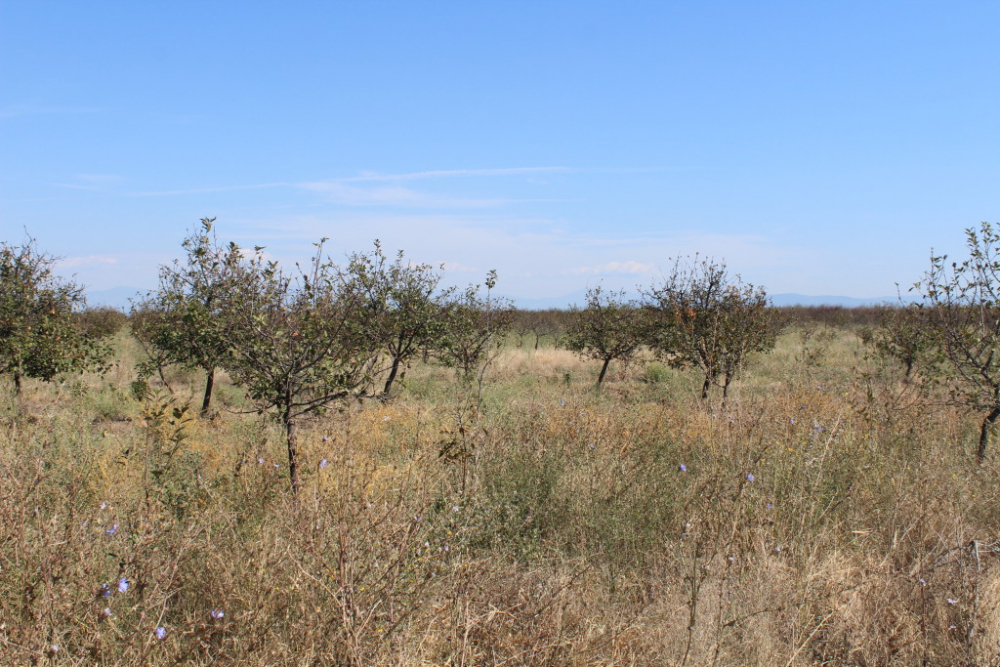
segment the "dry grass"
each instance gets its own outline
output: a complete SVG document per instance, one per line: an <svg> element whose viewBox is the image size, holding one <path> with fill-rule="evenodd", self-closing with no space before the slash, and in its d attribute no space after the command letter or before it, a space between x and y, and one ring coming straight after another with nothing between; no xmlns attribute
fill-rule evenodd
<svg viewBox="0 0 1000 667"><path fill-rule="evenodd" d="M243 413L239 391L223 386L218 417L182 425L154 419L156 405L178 406L198 394L200 377L179 373L170 378L174 391L142 404L131 397L133 348L123 340L120 364L104 378L71 378L59 385L31 385L20 403L7 395L0 410L0 653L3 664L474 665L1000 665L997 465L974 465L975 422L866 356L849 331L820 329L785 335L773 355L756 359L728 405L697 400L698 379L643 359L613 373L601 394L594 392L595 367L562 350L507 349L488 377L482 406L473 405L445 368L417 367L409 373L407 390L391 402L346 406L308 424L302 435L304 490L291 498L280 435L273 424Z"/></svg>

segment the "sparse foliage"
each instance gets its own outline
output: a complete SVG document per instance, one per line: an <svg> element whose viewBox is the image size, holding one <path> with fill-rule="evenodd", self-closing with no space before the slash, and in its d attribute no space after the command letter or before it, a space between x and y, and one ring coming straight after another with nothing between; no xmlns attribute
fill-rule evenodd
<svg viewBox="0 0 1000 667"><path fill-rule="evenodd" d="M904 366L905 376L908 380L920 362L925 360L931 355L934 341L932 334L925 324L925 314L922 308L917 305L910 305L903 307L884 307L879 310L877 326L871 327L860 328L859 334L864 342L882 357L895 360Z"/></svg>
<svg viewBox="0 0 1000 667"><path fill-rule="evenodd" d="M565 311L550 309L546 310L519 310L514 313L514 327L520 336L529 335L533 337L533 349L538 350L543 338L548 337L556 341L564 329Z"/></svg>
<svg viewBox="0 0 1000 667"><path fill-rule="evenodd" d="M1000 226L983 222L978 231L974 228L966 229L966 246L970 256L962 262L949 262L947 255L931 256L930 268L915 288L923 297L922 321L928 336L932 336L938 347L941 363L929 367L928 371L946 383L955 402L985 415L981 425L977 456L981 463L985 458L990 434L1000 414Z"/></svg>
<svg viewBox="0 0 1000 667"><path fill-rule="evenodd" d="M85 334L100 339L111 338L124 328L128 320L126 314L115 308L108 306L92 308L87 308L74 314Z"/></svg>
<svg viewBox="0 0 1000 667"><path fill-rule="evenodd" d="M362 315L366 296L340 280L333 264L322 259L320 242L310 270L291 275L281 270L275 262L264 263L260 256L239 263L238 278L230 299L232 312L228 366L236 382L244 387L261 412L274 409L285 433L291 484L294 491L299 487L297 426L304 416L317 413L336 400L370 392L376 374L379 355L379 343L366 335Z"/></svg>
<svg viewBox="0 0 1000 667"><path fill-rule="evenodd" d="M389 368L382 392L387 397L400 373L418 353L434 344L443 335L444 325L441 316L441 302L452 292L437 293L442 273L429 264L411 264L405 261L403 251L391 262L383 253L380 242L376 241L374 250L368 254L357 253L350 256L350 261L342 277L342 291L358 294L362 300L359 316L366 335L379 344L388 359Z"/></svg>
<svg viewBox="0 0 1000 667"><path fill-rule="evenodd" d="M588 290L586 296L586 309L574 311L572 322L562 341L566 348L579 353L582 357L602 361L602 366L596 383L600 387L612 360L627 362L640 347L646 334L644 323L646 314L637 304L627 299L624 292L607 292L599 285Z"/></svg>
<svg viewBox="0 0 1000 667"><path fill-rule="evenodd" d="M495 271L490 271L483 285L470 285L464 292L453 294L445 301L442 313L445 330L438 346L438 355L444 364L455 369L462 383L470 387L475 381L478 385L478 392L481 397L483 381L488 368L499 352L510 329L513 317L512 303L505 299L492 296L492 291L496 284L497 276ZM485 295L480 292L484 285Z"/></svg>
<svg viewBox="0 0 1000 667"><path fill-rule="evenodd" d="M169 392L173 395L173 391L166 377L166 368L171 365L172 354L154 343L164 326L165 315L147 302L134 303L128 317L130 331L144 353L144 358L137 362L136 367L140 383L145 387L148 380L155 372Z"/></svg>
<svg viewBox="0 0 1000 667"><path fill-rule="evenodd" d="M36 249L34 239L29 239L24 245L14 246L0 241L0 373L12 376L16 392L21 393L22 378L33 378L50 381L60 373L83 370L97 366L109 351L96 334L89 333L73 313L85 306L83 287L54 275L55 258Z"/></svg>
<svg viewBox="0 0 1000 667"><path fill-rule="evenodd" d="M645 303L653 316L648 343L666 362L676 367L695 366L704 374L701 396L706 399L713 384L721 385L725 399L732 381L740 372L750 353L771 350L774 346L779 328L773 311L769 308L765 289L742 283L739 277L731 278L724 263L696 256L685 260L676 260L672 271L663 283L651 286L645 293Z"/></svg>
<svg viewBox="0 0 1000 667"><path fill-rule="evenodd" d="M176 260L172 265L161 267L159 289L133 308L133 314L142 313L140 326L132 328L146 348L155 348L149 359L161 370L163 362L175 363L205 371L206 379L201 410L204 415L210 408L217 369L224 366L229 349L229 296L234 289L236 270L243 258L240 248L233 243L221 248L213 232L214 218L203 218L199 228L181 242L187 256L185 261Z"/></svg>

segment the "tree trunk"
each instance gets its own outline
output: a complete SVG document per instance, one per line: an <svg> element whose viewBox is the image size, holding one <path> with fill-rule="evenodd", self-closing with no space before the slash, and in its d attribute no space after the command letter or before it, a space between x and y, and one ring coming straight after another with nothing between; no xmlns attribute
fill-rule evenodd
<svg viewBox="0 0 1000 667"><path fill-rule="evenodd" d="M711 378L706 375L703 385L701 397L704 400L708 398L709 392L711 385Z"/></svg>
<svg viewBox="0 0 1000 667"><path fill-rule="evenodd" d="M20 397L22 388L22 378L20 373L16 372L14 374L14 378L15 394Z"/></svg>
<svg viewBox="0 0 1000 667"><path fill-rule="evenodd" d="M728 396L728 389L732 380L732 375L726 374L723 387L723 402L725 402Z"/></svg>
<svg viewBox="0 0 1000 667"><path fill-rule="evenodd" d="M400 363L400 357L394 357L389 375L384 386L383 392L383 396L388 396L390 392L393 383L396 377Z"/></svg>
<svg viewBox="0 0 1000 667"><path fill-rule="evenodd" d="M201 410L201 414L204 415L208 412L211 402L214 385L215 373L215 368L213 367L207 371L207 377L202 406Z"/></svg>
<svg viewBox="0 0 1000 667"><path fill-rule="evenodd" d="M610 363L611 359L607 357L604 362L598 378L597 385L600 386L604 379Z"/></svg>
<svg viewBox="0 0 1000 667"><path fill-rule="evenodd" d="M291 409L287 408L282 416L282 420L286 433L288 459L291 488L293 495L297 495L299 487L297 452L297 430L294 418L291 414Z"/></svg>
<svg viewBox="0 0 1000 667"><path fill-rule="evenodd" d="M998 417L1000 417L1000 407L994 407L986 417L982 424L979 445L977 455L977 459L980 464L984 462L990 433Z"/></svg>
<svg viewBox="0 0 1000 667"><path fill-rule="evenodd" d="M535 333L535 337L534 350L536 351L539 349L540 339L541 336L539 334Z"/></svg>

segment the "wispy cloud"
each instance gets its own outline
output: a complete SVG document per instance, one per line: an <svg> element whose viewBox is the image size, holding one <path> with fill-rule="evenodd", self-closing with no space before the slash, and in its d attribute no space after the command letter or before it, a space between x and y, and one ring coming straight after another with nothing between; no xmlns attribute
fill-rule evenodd
<svg viewBox="0 0 1000 667"><path fill-rule="evenodd" d="M608 289L630 289L655 281L662 271L671 267L671 258L700 252L726 261L730 269L754 284L762 284L772 291L788 291L822 259L791 245L780 236L707 234L694 230L665 229L662 234L630 235L620 231L588 232L563 220L519 215L516 209L433 210L415 209L346 208L305 214L267 214L255 219L228 218L220 228L220 238L238 242L249 254L255 245L267 246L265 257L293 270L297 261L305 266L315 250L311 244L323 236L330 238L323 251L336 261L344 261L351 253L369 251L375 238L381 239L384 251L391 256L404 249L406 261L445 266L444 286L480 282L490 268L499 270L499 292L511 297L546 298L574 293L591 281L601 280ZM83 251L62 264L77 273L79 281L99 287L123 284L121 276L128 275L127 284L148 288L156 285L158 265L170 263L179 253L173 246L145 255L114 254L103 250Z"/></svg>
<svg viewBox="0 0 1000 667"><path fill-rule="evenodd" d="M62 259L57 263L62 267L71 268L91 267L116 264L120 261L116 257L95 255L89 255L80 257L70 257Z"/></svg>
<svg viewBox="0 0 1000 667"><path fill-rule="evenodd" d="M344 182L398 181L450 177L475 176L503 176L576 171L568 167L550 166L548 167L525 167L478 169L430 170L426 171L395 174L381 174L374 172L363 172L359 176L345 178L336 180Z"/></svg>
<svg viewBox="0 0 1000 667"><path fill-rule="evenodd" d="M496 198L469 198L432 194L400 186L358 187L342 180L335 180L298 184L301 188L319 193L333 203L351 206L381 206L423 208L486 208L501 205L512 200Z"/></svg>
<svg viewBox="0 0 1000 667"><path fill-rule="evenodd" d="M803 251L780 238L751 235L704 234L696 230L675 230L657 234L638 235L580 232L558 220L520 217L497 209L445 212L381 212L374 210L333 212L316 215L299 215L243 222L245 238L273 238L268 247L284 262L306 253L308 242L327 235L331 239L326 248L333 258L370 247L372 240L379 237L387 250L404 249L408 260L446 266L445 283L458 284L482 276L491 267L500 271L500 290L507 295L539 297L566 294L581 287L589 279L604 279L608 289L630 289L656 279L674 258L700 252L728 262L729 268L751 282L773 288L788 281L787 276L801 276L815 258L809 259Z"/></svg>
<svg viewBox="0 0 1000 667"><path fill-rule="evenodd" d="M116 185L124 180L123 176L112 174L80 174L74 176L72 182L54 184L58 187L74 189L95 191L107 189Z"/></svg>
<svg viewBox="0 0 1000 667"><path fill-rule="evenodd" d="M473 267L466 266L458 262L443 262L442 265L445 271L453 273L464 273L473 272L477 270Z"/></svg>
<svg viewBox="0 0 1000 667"><path fill-rule="evenodd" d="M403 182L461 177L499 177L575 171L569 167L522 167L478 169L433 170L393 174L363 172L356 176L300 182L280 182L138 192L129 194L136 197L157 197L204 194L275 188L293 188L321 195L329 202L340 205L358 207L390 207L432 209L474 209L495 207L514 202L533 201L553 201L542 199L525 200L497 197L467 197L427 192L402 185ZM69 184L64 187L85 187L81 185Z"/></svg>
<svg viewBox="0 0 1000 667"><path fill-rule="evenodd" d="M523 199L479 197L467 197L428 192L401 185L405 182L462 177L498 177L572 171L565 167L515 167L509 168L437 170L391 174L365 172L356 176L301 183L297 186L321 194L334 203L350 206L378 206L449 209L466 209L489 208L511 203L527 201ZM529 201L545 201L534 199Z"/></svg>
<svg viewBox="0 0 1000 667"><path fill-rule="evenodd" d="M651 263L643 263L630 260L625 262L614 261L604 264L594 266L578 267L573 269L568 273L579 274L620 275L649 275L654 273L658 270L656 265Z"/></svg>
<svg viewBox="0 0 1000 667"><path fill-rule="evenodd" d="M292 187L297 184L282 182L275 182L271 183L225 186L198 188L183 189L159 191L151 191L130 193L129 196L138 197L153 197L198 194L260 189L284 187Z"/></svg>

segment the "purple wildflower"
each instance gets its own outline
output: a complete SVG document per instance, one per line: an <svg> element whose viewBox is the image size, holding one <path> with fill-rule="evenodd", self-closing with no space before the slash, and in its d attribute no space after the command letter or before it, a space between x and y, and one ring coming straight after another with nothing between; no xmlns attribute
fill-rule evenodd
<svg viewBox="0 0 1000 667"><path fill-rule="evenodd" d="M130 586L130 582L127 579L123 577L118 581L117 588L120 593L126 593Z"/></svg>
<svg viewBox="0 0 1000 667"><path fill-rule="evenodd" d="M154 633L157 639L161 640L165 638L167 633L165 627L160 626L155 629Z"/></svg>

